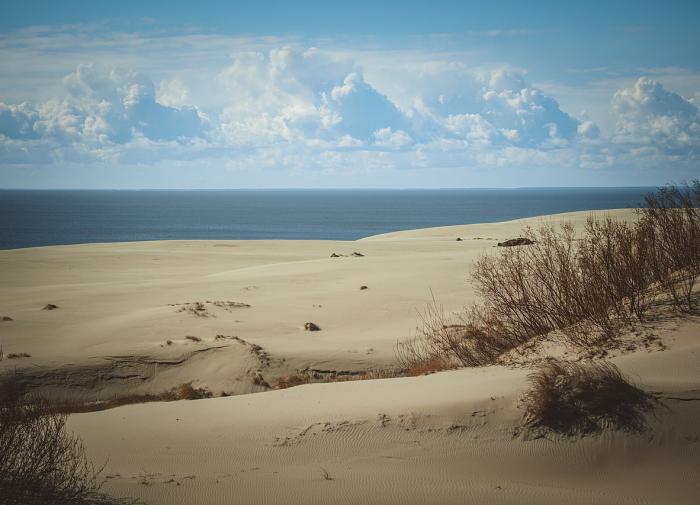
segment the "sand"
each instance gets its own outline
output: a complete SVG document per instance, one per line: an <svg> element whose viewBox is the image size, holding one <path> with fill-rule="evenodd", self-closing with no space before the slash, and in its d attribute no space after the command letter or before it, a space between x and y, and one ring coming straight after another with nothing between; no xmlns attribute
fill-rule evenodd
<svg viewBox="0 0 700 505"><path fill-rule="evenodd" d="M385 234L353 242L307 241L178 241L66 246L0 251L0 314L13 320L0 322L0 338L5 353L27 352L32 357L0 361L0 370L17 368L27 380L53 396L99 400L126 393L157 393L185 382L232 396L193 401L149 403L71 416L69 426L82 436L94 461L106 462L107 491L157 504L282 503L650 503L697 503L700 485L700 323L692 318L664 322L653 330L664 345L622 353L613 361L638 384L663 396L663 403L644 434L607 431L600 435L566 440L555 436L536 438L522 431L520 397L527 387L528 368L496 366L443 372L421 377L313 384L268 392L256 377L270 384L278 377L306 368L329 374L392 368L394 342L413 334L418 314L433 296L451 312L476 299L468 278L473 260L503 240L519 236L523 226L567 220L580 227L589 213L573 213L492 224L456 226ZM633 218L630 210L607 211L616 218ZM306 321L317 323L321 331L304 331ZM59 308L42 310L49 303Z"/></svg>

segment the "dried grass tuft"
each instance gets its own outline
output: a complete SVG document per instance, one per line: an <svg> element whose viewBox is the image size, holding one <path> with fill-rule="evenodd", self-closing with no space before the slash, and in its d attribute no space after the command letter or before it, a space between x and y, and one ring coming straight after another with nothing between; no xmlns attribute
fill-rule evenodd
<svg viewBox="0 0 700 505"><path fill-rule="evenodd" d="M524 396L525 413L524 417L526 425L532 428L545 428L558 433L569 435L595 433L607 428L629 431L642 431L646 425L645 413L653 411L656 401L652 396L628 382L615 365L607 361L592 362L584 364L550 359L529 375L531 388Z"/></svg>

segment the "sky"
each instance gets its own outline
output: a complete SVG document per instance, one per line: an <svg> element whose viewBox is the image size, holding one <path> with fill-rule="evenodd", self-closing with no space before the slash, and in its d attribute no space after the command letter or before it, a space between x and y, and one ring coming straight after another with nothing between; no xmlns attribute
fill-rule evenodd
<svg viewBox="0 0 700 505"><path fill-rule="evenodd" d="M341 187L384 188L610 186L651 186L700 178L700 2L490 2L406 1L303 2L259 0L255 2L89 1L36 2L31 0L4 5L0 25L0 188L320 188Z"/></svg>

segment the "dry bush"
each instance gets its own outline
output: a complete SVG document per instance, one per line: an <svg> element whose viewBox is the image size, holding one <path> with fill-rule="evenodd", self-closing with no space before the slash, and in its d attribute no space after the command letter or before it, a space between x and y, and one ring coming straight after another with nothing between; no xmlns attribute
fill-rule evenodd
<svg viewBox="0 0 700 505"><path fill-rule="evenodd" d="M254 385L268 389L271 388L269 384L260 373L256 373L258 374L255 374L252 381Z"/></svg>
<svg viewBox="0 0 700 505"><path fill-rule="evenodd" d="M507 335L494 319L476 306L459 316L451 316L445 313L444 308L433 299L420 316L420 323L417 329L417 336L411 339L398 342L395 346L395 356L400 367L406 375L418 375L424 373L454 368L458 366L481 366L493 363L500 355L517 345L516 341Z"/></svg>
<svg viewBox="0 0 700 505"><path fill-rule="evenodd" d="M307 384L318 383L326 383L345 382L380 379L403 377L408 375L405 370L385 369L374 369L358 372L336 372L325 374L311 371L307 369L285 376L277 378L271 382L272 387L266 382L265 387L276 389L284 389ZM436 370L430 370L425 373L431 372ZM416 371L416 375L421 374Z"/></svg>
<svg viewBox="0 0 700 505"><path fill-rule="evenodd" d="M598 432L607 427L629 431L640 431L646 426L645 413L652 411L656 402L649 394L629 383L616 366L609 362L594 362L585 364L561 361L550 359L529 376L531 388L524 396L525 413L524 417L526 425L532 428L546 428L562 434L585 434Z"/></svg>
<svg viewBox="0 0 700 505"><path fill-rule="evenodd" d="M164 399L183 400L192 400L203 399L212 397L212 393L203 388L194 388L191 383L183 383L164 395Z"/></svg>
<svg viewBox="0 0 700 505"><path fill-rule="evenodd" d="M623 328L645 317L655 293L653 286L661 281L677 287L679 278L688 279L688 274L678 274L680 262L658 275L659 269L650 268L650 258L658 258L659 252L667 248L666 243L649 233L651 226L642 219L632 223L589 217L582 236L578 238L571 224L563 224L557 229L552 226L544 226L535 231L527 230L526 235L534 241L532 245L508 249L501 254L485 255L476 262L472 278L483 301L482 312L488 315L500 332L521 343L559 329L575 345L588 348L615 338ZM662 259L657 263L668 266L669 261Z"/></svg>
<svg viewBox="0 0 700 505"><path fill-rule="evenodd" d="M205 388L195 388L189 383L185 383L168 390L160 393L132 394L124 395L98 401L84 401L52 402L46 406L53 413L64 414L93 412L105 410L127 405L142 403L185 400L194 400L210 398L214 395Z"/></svg>
<svg viewBox="0 0 700 505"><path fill-rule="evenodd" d="M690 311L694 309L693 289L696 281L700 274L700 207L700 181L696 180L690 185L677 186L671 185L661 188L655 193L646 195L644 207L639 210L640 224L648 236L651 245L646 265L658 286L672 298L675 307L684 311Z"/></svg>
<svg viewBox="0 0 700 505"><path fill-rule="evenodd" d="M66 430L67 415L54 412L44 400L26 397L12 377L3 377L0 381L0 500L5 505L37 505L41 504L70 505L124 503L100 493L101 481L100 477L101 469L94 467L87 457L81 440Z"/></svg>
<svg viewBox="0 0 700 505"><path fill-rule="evenodd" d="M412 377L431 374L435 372L446 370L454 369L455 367L453 363L438 357L433 358L416 363L412 366L404 369L401 375L404 376Z"/></svg>
<svg viewBox="0 0 700 505"><path fill-rule="evenodd" d="M310 377L305 374L296 373L288 376L279 378L273 382L273 387L276 389L285 389L291 387L297 386L310 383L311 381Z"/></svg>
<svg viewBox="0 0 700 505"><path fill-rule="evenodd" d="M604 219L588 218L584 235L579 246L579 265L586 272L585 276L590 282L591 293L587 298L597 297L604 300L604 305L612 309L619 319L629 322L632 315L636 316L638 320L643 320L653 294L649 287L654 281L646 264L649 252L654 245L645 227L638 222L634 223L619 222L608 217Z"/></svg>
<svg viewBox="0 0 700 505"><path fill-rule="evenodd" d="M482 256L475 264L471 277L482 302L458 317L446 315L433 299L424 312L415 338L397 343L395 353L399 365L405 370L451 365L476 366L494 363L500 355L536 337L560 330L572 344L585 349L597 348L616 338L623 328L645 319L651 303L659 292L667 293L677 308L688 311L694 308L693 289L700 272L700 183L696 180L692 186L667 186L645 197L646 206L638 212L638 220L631 222L616 221L610 218L589 218L581 235L576 234L572 224L525 229L522 244Z"/></svg>
<svg viewBox="0 0 700 505"><path fill-rule="evenodd" d="M596 338L609 339L614 338L624 326L629 326L635 319L643 321L654 293L650 288L653 281L646 264L647 255L653 245L643 227L636 223L616 221L608 217L601 219L589 217L582 237L577 244L575 268L576 272L574 288L579 295L575 298L580 305L578 312L583 318L581 322L572 327L580 331L564 330L575 343L586 345L594 343ZM593 342L587 337L592 333L594 337Z"/></svg>
<svg viewBox="0 0 700 505"><path fill-rule="evenodd" d="M531 229L525 230L525 236L533 241L532 245L509 248L499 254L485 255L478 259L473 270L472 277L477 291L483 299L483 312L489 315L507 335L519 342L524 342L536 336L545 334L557 328L568 327L582 319L575 311L579 304L574 302L577 294L572 288L575 284L575 234L572 226L567 224L558 230L550 226L543 226L536 232Z"/></svg>

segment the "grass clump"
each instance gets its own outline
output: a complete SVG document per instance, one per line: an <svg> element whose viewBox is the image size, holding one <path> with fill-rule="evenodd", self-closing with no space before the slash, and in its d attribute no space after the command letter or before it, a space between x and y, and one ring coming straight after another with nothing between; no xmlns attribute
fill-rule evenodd
<svg viewBox="0 0 700 505"><path fill-rule="evenodd" d="M599 432L605 428L609 428L627 431L642 431L646 425L645 414L653 410L655 402L652 396L628 382L616 366L609 362L593 362L584 364L550 359L529 375L531 389L524 395L525 423L529 428L545 428L564 435L587 434Z"/></svg>

